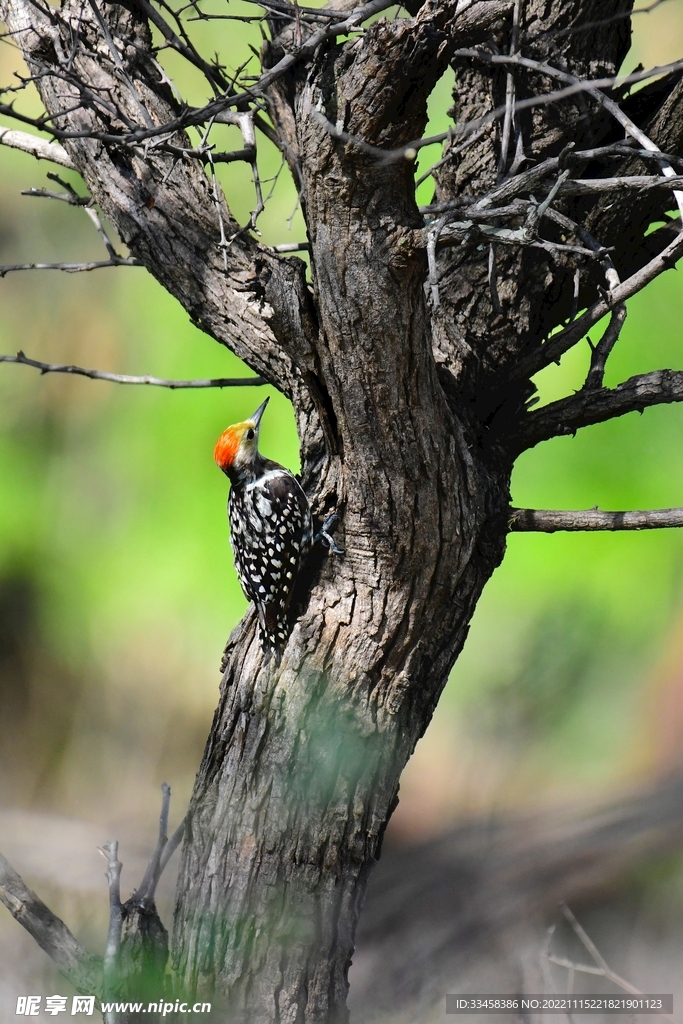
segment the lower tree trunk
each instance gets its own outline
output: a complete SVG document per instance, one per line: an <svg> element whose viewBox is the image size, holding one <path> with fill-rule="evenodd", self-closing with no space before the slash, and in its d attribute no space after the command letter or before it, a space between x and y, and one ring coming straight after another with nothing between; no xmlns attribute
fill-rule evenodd
<svg viewBox="0 0 683 1024"><path fill-rule="evenodd" d="M400 773L428 721L436 696L446 681L447 665L413 676L411 690L396 689L401 670L382 688L382 664L373 665L374 677L358 663L352 648L386 629L402 633L408 624L400 615L389 624L384 610L388 590L374 589L356 628L351 627L360 602L357 591L342 593L330 579L291 642L280 670L264 665L252 615L233 634L220 702L197 781L188 820L185 851L179 880L174 937L174 967L187 993L222 1004L229 1022L334 1021L346 1019L347 974L353 952L355 930L369 873L379 855L383 831L396 804ZM456 643L462 643L469 615L484 580L485 565L480 564L456 594L450 595L451 615L457 605L461 620ZM429 611L437 619L443 609L438 598L412 626L425 646L446 639L431 633Z"/></svg>

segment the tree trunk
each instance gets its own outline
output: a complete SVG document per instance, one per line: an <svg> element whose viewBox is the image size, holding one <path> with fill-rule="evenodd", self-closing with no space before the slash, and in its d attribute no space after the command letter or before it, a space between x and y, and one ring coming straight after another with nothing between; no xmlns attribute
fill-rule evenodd
<svg viewBox="0 0 683 1024"><path fill-rule="evenodd" d="M346 1019L347 976L365 884L397 797L400 773L426 726L461 646L480 590L503 555L508 477L504 470L495 475L469 450L463 429L443 399L429 345L430 330L423 285L426 271L424 255L401 246L416 222L405 168L376 173L362 161L344 178L329 139L321 128L310 137L311 160L306 160L306 214L310 226L320 330L317 347L327 389L326 403L333 411L336 460L334 502L342 512L346 556L323 560L280 667L264 664L252 614L232 637L219 707L196 784L178 892L174 943L176 971L192 993L228 992L230 1021L322 1021Z"/></svg>

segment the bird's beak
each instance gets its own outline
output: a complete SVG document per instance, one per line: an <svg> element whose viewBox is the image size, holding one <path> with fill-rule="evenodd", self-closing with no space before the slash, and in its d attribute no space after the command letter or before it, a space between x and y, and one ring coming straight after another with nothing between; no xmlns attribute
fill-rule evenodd
<svg viewBox="0 0 683 1024"><path fill-rule="evenodd" d="M258 408L251 418L252 422L257 429L267 405L269 401L269 396L265 400Z"/></svg>

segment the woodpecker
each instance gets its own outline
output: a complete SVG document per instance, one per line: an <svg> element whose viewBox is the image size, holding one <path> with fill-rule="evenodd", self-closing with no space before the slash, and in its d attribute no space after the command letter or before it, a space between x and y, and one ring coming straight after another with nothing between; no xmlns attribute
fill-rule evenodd
<svg viewBox="0 0 683 1024"><path fill-rule="evenodd" d="M325 523L319 534L314 537L312 515L306 495L293 474L283 466L262 456L258 449L259 425L269 400L267 397L250 419L227 428L218 439L214 452L214 460L231 482L228 511L231 541L238 578L246 597L254 602L258 616L262 645L266 652L274 652L278 664L289 634L287 611L296 577L313 544L320 539L335 553L342 553L328 532L339 517L333 515Z"/></svg>

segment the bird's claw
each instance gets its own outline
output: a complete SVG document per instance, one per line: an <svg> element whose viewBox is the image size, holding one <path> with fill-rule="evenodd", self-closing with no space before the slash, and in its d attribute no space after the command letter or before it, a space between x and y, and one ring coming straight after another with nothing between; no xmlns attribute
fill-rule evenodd
<svg viewBox="0 0 683 1024"><path fill-rule="evenodd" d="M314 537L314 544L319 542L329 549L332 554L342 555L345 553L345 549L339 548L336 544L330 532L340 520L340 516L334 513L325 520L321 529Z"/></svg>

